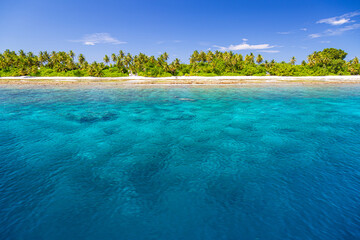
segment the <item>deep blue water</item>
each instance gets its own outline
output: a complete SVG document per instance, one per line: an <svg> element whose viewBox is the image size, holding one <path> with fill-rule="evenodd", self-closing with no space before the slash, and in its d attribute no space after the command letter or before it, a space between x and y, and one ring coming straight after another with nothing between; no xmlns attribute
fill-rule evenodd
<svg viewBox="0 0 360 240"><path fill-rule="evenodd" d="M0 89L0 239L211 239L266 239L360 239L360 86L330 86L308 87L195 88L179 87L171 88L78 89Z"/></svg>

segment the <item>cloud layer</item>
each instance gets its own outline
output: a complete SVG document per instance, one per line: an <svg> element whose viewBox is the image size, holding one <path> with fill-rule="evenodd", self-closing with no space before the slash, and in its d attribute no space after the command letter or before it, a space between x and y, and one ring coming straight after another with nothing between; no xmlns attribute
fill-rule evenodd
<svg viewBox="0 0 360 240"><path fill-rule="evenodd" d="M342 25L348 23L354 22L355 21L351 20L352 17L360 15L360 12L352 12L339 16L330 18L322 19L316 22L318 23L322 23L329 24L335 26Z"/></svg>
<svg viewBox="0 0 360 240"><path fill-rule="evenodd" d="M317 23L323 23L328 24L334 26L334 28L325 30L325 31L318 33L309 34L310 39L311 38L317 38L329 36L334 36L343 34L345 32L353 30L360 28L360 24L354 22L356 21L351 19L352 18L360 15L360 12L356 11L354 12L346 13L346 14L339 16L330 18L322 19L316 22ZM343 24L349 24L346 26L342 26L340 25L345 25ZM349 23L354 23L350 26Z"/></svg>
<svg viewBox="0 0 360 240"><path fill-rule="evenodd" d="M269 44L263 44L251 45L246 42L247 40L248 39L243 39L244 42L240 44L236 45L231 45L227 47L215 45L212 47L215 47L222 51L231 51L248 50L262 50L274 48L276 46L273 46Z"/></svg>
<svg viewBox="0 0 360 240"><path fill-rule="evenodd" d="M80 42L84 44L84 45L88 45L92 46L98 44L114 44L116 45L121 44L125 44L126 42L121 41L113 37L108 33L95 33L93 34L89 34L85 35L82 39L76 40L70 40L73 42Z"/></svg>
<svg viewBox="0 0 360 240"><path fill-rule="evenodd" d="M360 28L360 24L355 24L347 26L341 28L333 29L329 29L321 33L310 34L309 37L312 38L317 38L327 36L333 36L340 35L345 32L353 30L358 29Z"/></svg>

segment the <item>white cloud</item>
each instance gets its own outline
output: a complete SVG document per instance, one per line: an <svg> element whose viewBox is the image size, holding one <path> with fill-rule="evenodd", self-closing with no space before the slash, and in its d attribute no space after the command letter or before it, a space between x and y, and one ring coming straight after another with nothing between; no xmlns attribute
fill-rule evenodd
<svg viewBox="0 0 360 240"><path fill-rule="evenodd" d="M332 25L340 25L350 22L350 19L342 18L337 20L337 19L332 18L330 19L324 19L317 22L318 23L326 23Z"/></svg>
<svg viewBox="0 0 360 240"><path fill-rule="evenodd" d="M356 12L358 11L354 12L347 13L343 15L335 17L330 18L322 19L316 22L317 23L322 23L329 24L335 26L342 25L348 23L354 22L355 21L351 20L352 17L360 15L360 12Z"/></svg>
<svg viewBox="0 0 360 240"><path fill-rule="evenodd" d="M333 29L329 29L321 33L310 34L309 37L312 38L317 38L327 36L334 36L343 34L345 32L353 30L358 29L360 28L360 24L355 24L347 26L341 28Z"/></svg>
<svg viewBox="0 0 360 240"><path fill-rule="evenodd" d="M227 47L215 45L213 47L219 48L219 50L224 51L230 51L247 50L261 50L268 49L276 47L269 44L263 44L251 45L246 42L247 40L248 39L243 39L244 42L240 44L236 45L231 45Z"/></svg>
<svg viewBox="0 0 360 240"><path fill-rule="evenodd" d="M318 38L322 36L322 34L318 33L314 33L316 34L310 34L309 37L312 38Z"/></svg>
<svg viewBox="0 0 360 240"><path fill-rule="evenodd" d="M357 29L360 28L360 24L352 24L354 25L350 25L342 28L334 29L330 29L325 32L326 34L331 36L335 35L339 35L343 33L344 32Z"/></svg>
<svg viewBox="0 0 360 240"><path fill-rule="evenodd" d="M179 40L175 40L172 42L177 43L181 43L183 41Z"/></svg>
<svg viewBox="0 0 360 240"><path fill-rule="evenodd" d="M330 43L330 41L320 41L320 43Z"/></svg>
<svg viewBox="0 0 360 240"><path fill-rule="evenodd" d="M98 44L113 44L117 45L120 44L124 44L127 42L123 42L113 37L108 33L95 33L93 34L89 34L85 35L82 39L76 40L70 40L73 42L80 42L86 45L92 46Z"/></svg>
<svg viewBox="0 0 360 240"><path fill-rule="evenodd" d="M297 33L300 29L300 31L304 31L304 32L308 30L307 28L302 28L298 29L289 31L277 32L277 34L286 35Z"/></svg>

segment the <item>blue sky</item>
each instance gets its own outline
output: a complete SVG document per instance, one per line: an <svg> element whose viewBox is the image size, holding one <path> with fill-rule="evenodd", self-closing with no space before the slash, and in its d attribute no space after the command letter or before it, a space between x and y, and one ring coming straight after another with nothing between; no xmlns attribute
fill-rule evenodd
<svg viewBox="0 0 360 240"><path fill-rule="evenodd" d="M105 0L99 1L71 0L54 1L36 0L2 0L0 4L0 51L7 49L18 51L20 49L37 53L41 50L72 51L78 54L83 53L89 61L102 59L104 54L117 53L120 49L133 54L144 53L157 56L161 52L167 51L172 59L177 57L186 63L193 50L232 50L244 55L252 52L256 54L261 53L267 60L288 61L293 55L300 61L314 51L329 47L341 48L349 53L348 59L360 55L360 0L253 0L191 1L137 0L125 1Z"/></svg>

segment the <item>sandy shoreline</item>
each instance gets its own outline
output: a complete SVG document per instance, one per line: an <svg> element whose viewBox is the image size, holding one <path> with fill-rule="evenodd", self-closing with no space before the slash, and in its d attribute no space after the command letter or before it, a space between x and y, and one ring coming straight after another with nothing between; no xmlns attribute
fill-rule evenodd
<svg viewBox="0 0 360 240"><path fill-rule="evenodd" d="M0 87L10 86L27 87L25 86L51 87L55 86L66 87L114 87L144 85L216 85L236 85L240 86L245 85L276 85L291 85L336 84L360 84L360 75L355 76L327 76L293 77L267 76L230 76L208 77L199 77L191 76L155 78L147 77L117 77L113 78L103 77L0 77Z"/></svg>

